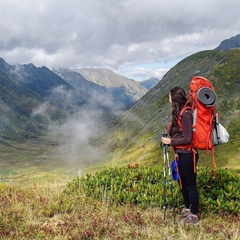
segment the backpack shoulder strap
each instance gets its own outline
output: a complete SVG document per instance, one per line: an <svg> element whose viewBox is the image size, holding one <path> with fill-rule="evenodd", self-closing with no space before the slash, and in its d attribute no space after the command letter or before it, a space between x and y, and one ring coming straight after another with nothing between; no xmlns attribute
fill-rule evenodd
<svg viewBox="0 0 240 240"><path fill-rule="evenodd" d="M185 105L181 110L179 113L178 117L177 122L180 128L180 131L182 131L182 126L181 119L183 112L187 112L188 110L192 110L191 106L187 105Z"/></svg>

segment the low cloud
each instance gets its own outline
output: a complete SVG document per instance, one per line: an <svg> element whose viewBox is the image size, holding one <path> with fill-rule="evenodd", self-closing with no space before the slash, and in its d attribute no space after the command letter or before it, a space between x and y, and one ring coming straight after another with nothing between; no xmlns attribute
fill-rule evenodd
<svg viewBox="0 0 240 240"><path fill-rule="evenodd" d="M76 172L83 169L92 164L103 160L101 156L105 156L107 151L104 145L99 146L95 141L105 130L106 126L106 122L102 120L105 113L104 110L100 110L92 107L98 102L103 100L101 95L95 95L91 98L88 99L89 105L78 105L75 100L76 96L73 92L67 90L62 87L58 87L53 89L48 101L45 101L32 111L32 116L35 117L40 116L46 119L54 119L54 112L48 109L53 108L53 104L56 100L61 103L61 108L67 113L67 117L66 117L60 121L58 119L54 121L50 120L48 126L47 137L57 144L53 147L50 154L54 155L56 159L56 164L57 166L57 161L64 162L67 168L71 168ZM108 106L115 104L108 99ZM68 112L67 112L70 108L72 109Z"/></svg>
<svg viewBox="0 0 240 240"><path fill-rule="evenodd" d="M82 169L89 166L94 163L102 161L101 157L105 154L106 150L102 147L98 147L95 143L94 140L100 136L98 135L105 130L105 126L102 122L98 121L99 117L98 112L85 111L81 111L68 118L63 124L59 125L54 124L49 127L51 133L55 134L55 138L58 142L58 146L54 149L54 153L61 159L65 162L66 166L71 168Z"/></svg>
<svg viewBox="0 0 240 240"><path fill-rule="evenodd" d="M46 101L45 103L41 104L37 107L34 109L33 109L32 113L32 117L37 116L35 115L40 115L44 117L47 117L47 111L49 107L49 105Z"/></svg>

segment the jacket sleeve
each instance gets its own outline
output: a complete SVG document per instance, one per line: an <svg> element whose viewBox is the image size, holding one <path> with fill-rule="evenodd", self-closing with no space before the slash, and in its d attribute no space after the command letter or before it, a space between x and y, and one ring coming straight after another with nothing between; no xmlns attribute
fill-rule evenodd
<svg viewBox="0 0 240 240"><path fill-rule="evenodd" d="M178 134L174 134L174 135L171 140L171 145L177 148L177 146L190 144L192 141L192 130L193 116L191 111L184 111L182 114L181 120L182 124L182 130L180 133L180 129Z"/></svg>

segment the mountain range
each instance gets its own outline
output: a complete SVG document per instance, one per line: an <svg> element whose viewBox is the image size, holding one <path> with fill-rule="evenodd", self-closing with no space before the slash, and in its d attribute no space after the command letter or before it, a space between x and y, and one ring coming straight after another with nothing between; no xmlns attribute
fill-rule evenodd
<svg viewBox="0 0 240 240"><path fill-rule="evenodd" d="M10 65L0 58L0 147L2 163L8 169L10 163L26 163L48 168L58 168L67 164L78 169L95 164L119 165L133 163L139 163L156 164L159 160L159 141L161 136L165 131L165 127L171 118L171 112L168 100L169 89L176 85L180 85L187 90L192 75L200 75L206 77L213 83L217 94L217 109L220 114L220 121L227 129L230 135L230 143L220 146L217 150L217 154L222 157L219 161L220 167L229 166L230 162L240 161L240 145L239 141L240 129L239 117L240 107L240 70L239 66L240 52L236 39L240 35L224 41L216 49L199 52L189 56L181 61L168 71L161 80L151 79L143 84L155 83L147 87L133 80L116 74L108 69L65 69L51 70L45 67L37 67L32 64L18 65ZM223 50L221 46L228 46Z"/></svg>
<svg viewBox="0 0 240 240"><path fill-rule="evenodd" d="M141 86L139 82L135 81L123 76L116 74L112 70L103 68L84 68L82 69L72 69L74 70L65 69L55 70L55 74L56 73L75 88L89 93L93 97L96 99L101 99L102 105L111 108L115 110L121 109L125 109L133 104L145 94L149 90L146 88Z"/></svg>
<svg viewBox="0 0 240 240"><path fill-rule="evenodd" d="M104 69L94 69L92 76L98 74L98 78L108 81L111 77L118 80L123 79L119 84L104 86L94 83L93 79L87 80L79 72L68 69L62 69L54 72L45 67L37 67L32 64L18 65L9 65L4 59L0 58L0 74L1 94L0 105L1 113L0 125L3 133L7 130L11 132L18 132L17 136L24 134L28 131L33 132L39 132L39 125L40 129L57 120L61 121L69 115L81 110L86 109L90 111L101 111L111 119L114 115L118 116L120 112L133 104L149 90L143 87L137 82L116 74L110 70ZM105 117L106 122L109 119Z"/></svg>

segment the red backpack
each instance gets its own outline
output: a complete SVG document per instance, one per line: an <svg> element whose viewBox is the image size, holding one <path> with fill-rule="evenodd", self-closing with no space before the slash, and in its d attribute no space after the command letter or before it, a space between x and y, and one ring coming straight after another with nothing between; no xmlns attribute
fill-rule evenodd
<svg viewBox="0 0 240 240"><path fill-rule="evenodd" d="M210 149L212 152L212 160L214 168L217 169L216 165L214 153L214 145L212 137L215 124L215 117L217 113L215 105L217 97L216 96L215 91L213 86L209 80L203 77L199 76L193 76L190 82L190 88L189 101L191 106L191 110L193 111L193 138L192 143L190 147L194 150L206 150L207 154ZM181 130L181 116L183 111L190 107L186 105L181 111L179 115L178 123Z"/></svg>

